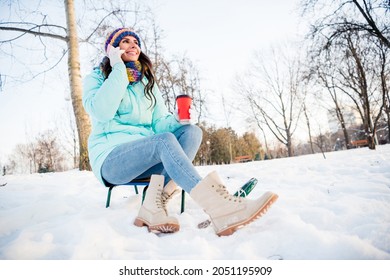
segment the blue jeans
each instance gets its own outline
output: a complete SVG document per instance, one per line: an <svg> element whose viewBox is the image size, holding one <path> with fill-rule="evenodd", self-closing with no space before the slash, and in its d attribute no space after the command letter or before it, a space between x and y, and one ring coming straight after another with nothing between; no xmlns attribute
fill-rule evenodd
<svg viewBox="0 0 390 280"><path fill-rule="evenodd" d="M194 125L185 125L176 130L174 133L162 133L147 137L123 144L117 147L108 155L103 164L101 169L102 177L108 182L112 184L124 184L136 179L149 177L153 174L160 174L165 176L165 184L172 179L177 184L184 190L188 192L200 182L202 178L193 166L192 162L198 150L202 140L202 130L198 127Z"/></svg>

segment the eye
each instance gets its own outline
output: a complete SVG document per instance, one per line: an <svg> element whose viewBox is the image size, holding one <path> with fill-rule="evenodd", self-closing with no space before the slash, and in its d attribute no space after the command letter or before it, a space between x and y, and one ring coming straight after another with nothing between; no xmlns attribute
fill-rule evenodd
<svg viewBox="0 0 390 280"><path fill-rule="evenodd" d="M124 44L128 44L132 43L138 46L139 46L139 42L135 39L134 40L127 38L125 38L121 40L120 43Z"/></svg>

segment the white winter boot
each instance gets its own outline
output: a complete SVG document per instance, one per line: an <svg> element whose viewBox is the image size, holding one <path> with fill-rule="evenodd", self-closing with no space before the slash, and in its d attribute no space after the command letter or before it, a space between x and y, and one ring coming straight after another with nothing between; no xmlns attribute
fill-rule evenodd
<svg viewBox="0 0 390 280"><path fill-rule="evenodd" d="M238 229L260 217L269 209L270 205L277 200L278 196L272 192L268 192L256 200L249 200L245 198L233 196L227 190L216 172L214 171L208 175L191 190L190 195L204 210L209 215L217 235L221 236L225 236L233 234Z"/></svg>
<svg viewBox="0 0 390 280"><path fill-rule="evenodd" d="M173 180L170 180L166 186L164 188L162 194L162 201L164 210L168 213L167 209L167 205L170 200L176 195L181 192L180 191L179 187L178 189L176 183L175 184Z"/></svg>
<svg viewBox="0 0 390 280"><path fill-rule="evenodd" d="M148 227L149 231L156 233L172 233L177 231L181 228L176 218L168 216L165 205L166 205L162 196L164 183L164 176L160 175L152 175L144 200L143 204L142 204L137 217L134 222L135 225L140 227L144 226Z"/></svg>

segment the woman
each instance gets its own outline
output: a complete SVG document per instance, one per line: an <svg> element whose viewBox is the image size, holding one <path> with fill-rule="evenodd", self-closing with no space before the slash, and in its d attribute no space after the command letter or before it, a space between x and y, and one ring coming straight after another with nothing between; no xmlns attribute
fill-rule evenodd
<svg viewBox="0 0 390 280"><path fill-rule="evenodd" d="M91 117L93 127L88 144L89 156L93 172L100 181L105 185L126 183L137 178L152 177L148 189L134 224L138 226L147 226L151 232L177 232L180 227L177 219L168 215L165 205L176 191L176 183L190 195L205 211L211 218L215 230L218 235L230 235L239 227L252 221L266 211L271 204L277 199L277 195L269 192L256 200L249 200L235 197L229 194L217 174L213 172L203 179L191 164L202 141L202 132L198 126L180 123L176 117L168 112L161 95L156 85L151 61L141 50L141 42L138 35L133 30L126 28L120 28L113 31L108 37L105 43L106 55L99 68L95 68L93 72L84 79L84 88L83 105Z"/></svg>

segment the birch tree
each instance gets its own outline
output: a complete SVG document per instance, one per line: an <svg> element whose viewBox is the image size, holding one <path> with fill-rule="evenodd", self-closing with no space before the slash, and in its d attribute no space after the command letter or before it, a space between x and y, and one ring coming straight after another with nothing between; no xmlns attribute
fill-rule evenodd
<svg viewBox="0 0 390 280"><path fill-rule="evenodd" d="M87 143L88 145L88 138L91 130L91 126L89 118L82 105L82 82L80 68L80 61L78 41L76 21L74 2L74 0L64 0L66 15L67 29L68 33L66 42L67 42L69 52L68 57L68 68L71 97L76 123L78 129L79 147L79 170L89 170L91 169L89 161Z"/></svg>
<svg viewBox="0 0 390 280"><path fill-rule="evenodd" d="M78 27L74 0L64 0L64 10L65 20L64 26L56 23L62 21L54 15L41 11L41 2L14 1L9 3L8 10L19 16L18 20L0 21L0 30L9 32L10 38L0 41L0 46L3 52L22 64L28 75L21 74L19 78L22 82L30 81L58 66L64 57L68 57L68 69L70 93L77 129L79 148L79 170L91 170L87 148L87 141L91 128L89 117L82 106L82 84L80 66L79 42L91 42L93 47L101 50L95 53L95 59L102 56L102 47L95 42L102 39L113 26L134 26L128 23L127 18L134 19L133 25L139 18L126 16L130 13L137 15L137 6L134 11L126 7L132 2L126 1L116 1L115 5L110 2L99 3L92 1L85 1L84 4L89 6L86 10L94 13L94 18L83 19L84 38L80 39L78 35ZM31 65L23 64L23 60L14 55L14 49L22 38L26 43L31 37L34 44L40 43L41 61L37 63L47 68L38 70L30 69ZM5 88L4 81L11 76L6 73L7 69L3 69L1 75L1 86ZM66 47L54 47L46 40L59 41L66 44ZM37 49L29 48L28 44L18 48L36 53ZM87 28L84 23L88 23ZM54 25L51 21L56 22Z"/></svg>
<svg viewBox="0 0 390 280"><path fill-rule="evenodd" d="M13 32L16 36L11 39L1 41L0 44L14 43L19 39L31 34L42 43L45 54L47 50L46 42L42 39L48 38L62 41L66 43L67 47L62 53L57 62L46 70L42 70L47 72L53 68L68 54L68 69L71 98L77 126L79 143L79 170L90 170L90 167L87 148L87 141L90 131L90 123L89 118L82 106L82 86L80 68L79 47L78 42L74 0L64 0L64 10L66 18L66 27L55 24L48 23L46 16L42 16L42 21L38 23L19 21L21 22L0 22L0 30ZM30 78L33 79L43 72L39 71Z"/></svg>

